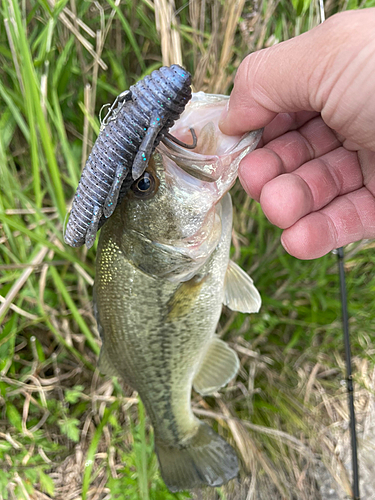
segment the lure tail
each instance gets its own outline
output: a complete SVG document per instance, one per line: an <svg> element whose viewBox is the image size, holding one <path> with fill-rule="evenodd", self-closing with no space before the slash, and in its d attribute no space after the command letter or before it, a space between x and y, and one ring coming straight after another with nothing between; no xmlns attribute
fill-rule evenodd
<svg viewBox="0 0 375 500"><path fill-rule="evenodd" d="M222 438L211 429L207 424L200 422L198 430L194 437L187 443L179 447L170 447L158 442L156 444L156 451L159 461L161 472L163 479L170 491L174 492L186 490L205 485L213 487L219 486L227 482L237 476L239 470L238 465L238 460L234 449Z"/></svg>

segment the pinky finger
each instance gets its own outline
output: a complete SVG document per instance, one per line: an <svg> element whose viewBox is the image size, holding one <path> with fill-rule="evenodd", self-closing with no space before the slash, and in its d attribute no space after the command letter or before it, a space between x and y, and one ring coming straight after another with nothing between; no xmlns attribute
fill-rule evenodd
<svg viewBox="0 0 375 500"><path fill-rule="evenodd" d="M309 214L299 220L289 228L284 231L281 240L284 247L288 253L300 259L313 259L323 256L335 248L366 238L375 238L375 198L365 187L351 193L338 197L323 209Z"/></svg>

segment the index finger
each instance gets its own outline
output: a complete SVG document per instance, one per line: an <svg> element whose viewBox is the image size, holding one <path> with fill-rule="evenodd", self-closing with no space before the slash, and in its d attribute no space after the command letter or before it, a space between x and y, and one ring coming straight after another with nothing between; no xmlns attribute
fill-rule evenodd
<svg viewBox="0 0 375 500"><path fill-rule="evenodd" d="M269 123L277 113L307 110L321 112L325 108L333 90L335 95L333 101L326 110L333 124L338 123L335 114L338 99L345 94L342 88L336 89L337 82L342 75L346 79L345 71L359 53L364 53L353 70L354 75L358 75L363 65L373 55L373 45L369 43L373 40L373 20L375 16L375 9L367 9L368 12L358 11L347 11L334 15L308 32L268 48L251 54L244 59L238 69L226 114L224 112L220 124L221 131L228 135L239 135L247 131L263 127ZM371 102L373 92L369 78L363 73L363 80L358 82L365 88ZM357 116L353 104L348 113L350 117Z"/></svg>
<svg viewBox="0 0 375 500"><path fill-rule="evenodd" d="M319 112L309 111L300 111L302 112L279 113L275 117L264 129L263 135L258 147L263 147L264 145L290 131L297 130L315 117L319 116Z"/></svg>

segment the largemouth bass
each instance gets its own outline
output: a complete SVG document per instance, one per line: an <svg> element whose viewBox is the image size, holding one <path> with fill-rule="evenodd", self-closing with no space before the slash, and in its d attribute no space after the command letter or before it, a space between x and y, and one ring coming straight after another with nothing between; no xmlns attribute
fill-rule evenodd
<svg viewBox="0 0 375 500"><path fill-rule="evenodd" d="M248 275L229 259L232 224L232 204L228 192L235 180L240 159L259 142L261 131L255 131L245 138L224 138L217 126L218 117L227 99L198 93L171 132L183 141L191 126L197 131L198 143L194 153L174 145L160 145L153 155L143 176L134 182L130 191L101 231L97 254L94 307L103 344L100 356L100 369L105 373L118 376L139 392L154 429L156 450L163 479L171 491L179 491L203 485L218 486L238 475L238 461L234 449L206 424L195 417L191 408L191 388L203 395L211 394L228 383L238 373L239 361L235 352L215 335L223 303L233 310L252 313L260 309L260 296Z"/></svg>

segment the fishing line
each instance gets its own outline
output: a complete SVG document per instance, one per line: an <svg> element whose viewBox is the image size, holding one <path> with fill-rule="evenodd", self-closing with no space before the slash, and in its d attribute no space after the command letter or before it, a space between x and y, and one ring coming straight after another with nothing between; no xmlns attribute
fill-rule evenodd
<svg viewBox="0 0 375 500"><path fill-rule="evenodd" d="M351 436L352 458L353 482L353 500L360 500L359 485L358 459L357 450L356 424L354 402L354 392L351 361L351 353L348 316L347 299L344 263L344 249L341 247L336 250L338 261L342 314L343 330L345 350L346 372L346 380L348 396L348 402L350 419L349 423Z"/></svg>

